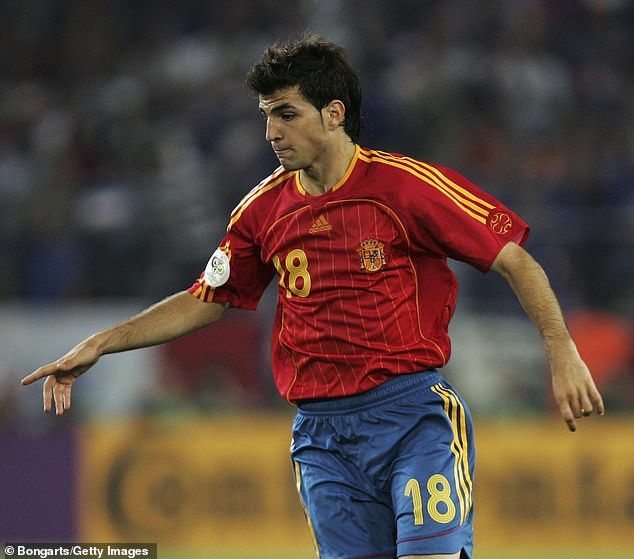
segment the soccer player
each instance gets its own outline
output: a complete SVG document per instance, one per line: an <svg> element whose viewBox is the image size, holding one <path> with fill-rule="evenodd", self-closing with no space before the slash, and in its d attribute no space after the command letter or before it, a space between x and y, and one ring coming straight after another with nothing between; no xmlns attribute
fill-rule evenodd
<svg viewBox="0 0 634 559"><path fill-rule="evenodd" d="M103 355L163 343L219 320L227 307L255 308L266 286L276 276L279 289L272 344L272 361L276 385L282 397L297 406L291 451L297 485L320 558L472 557L472 495L474 455L471 415L462 398L438 371L450 358L448 326L456 304L457 281L447 265L447 257L467 262L486 273L490 268L507 279L543 338L550 364L555 399L570 430L575 431L579 417L605 412L602 399L566 328L559 305L542 269L522 247L529 228L514 212L452 170L401 155L359 146L361 94L359 80L341 48L315 36L302 41L270 46L248 75L248 85L257 93L268 140L282 165L247 194L231 214L227 232L194 285L113 327L88 337L55 362L41 367L23 379L25 385L43 377L44 409L63 413L70 408L72 384Z"/></svg>

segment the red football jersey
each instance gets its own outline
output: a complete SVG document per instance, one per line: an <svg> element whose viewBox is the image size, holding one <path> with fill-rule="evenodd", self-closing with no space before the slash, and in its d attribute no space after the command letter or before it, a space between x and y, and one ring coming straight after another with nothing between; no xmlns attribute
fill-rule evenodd
<svg viewBox="0 0 634 559"><path fill-rule="evenodd" d="M208 268L188 291L200 299L254 310L264 290L276 273L279 289L272 344L272 365L278 391L290 401L351 395L366 391L397 375L445 365L451 353L448 326L456 304L457 280L446 264L447 257L469 263L486 272L503 246L510 240L522 245L530 228L518 216L454 171L399 155L358 147L345 175L328 193L312 197L302 187L298 172L279 168L244 197L232 214L226 235Z"/></svg>

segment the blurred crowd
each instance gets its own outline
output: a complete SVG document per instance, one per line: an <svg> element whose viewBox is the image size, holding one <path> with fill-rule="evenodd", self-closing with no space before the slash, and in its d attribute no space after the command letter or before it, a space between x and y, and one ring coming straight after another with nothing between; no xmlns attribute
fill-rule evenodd
<svg viewBox="0 0 634 559"><path fill-rule="evenodd" d="M632 64L634 8L628 0L397 0L236 0L152 0L2 0L0 8L0 176L0 301L58 302L131 296L151 301L191 285L224 232L229 212L248 190L276 167L254 99L244 84L245 74L268 43L312 31L344 46L360 73L364 89L364 144L453 167L502 200L533 225L528 247L545 267L565 308L595 307L619 315L634 315L634 141ZM513 294L477 272L458 266L465 306L476 311L507 310Z"/></svg>

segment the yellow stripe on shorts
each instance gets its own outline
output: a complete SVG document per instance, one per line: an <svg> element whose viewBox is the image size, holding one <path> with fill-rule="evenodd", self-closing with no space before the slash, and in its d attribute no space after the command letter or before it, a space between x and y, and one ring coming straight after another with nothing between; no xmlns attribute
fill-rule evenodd
<svg viewBox="0 0 634 559"><path fill-rule="evenodd" d="M430 389L442 398L444 405L444 410L452 425L453 437L451 449L455 459L454 466L454 478L460 506L461 525L463 524L472 505L472 482L469 469L468 454L468 442L466 426L466 412L457 395L451 390L444 387L440 384L436 384Z"/></svg>

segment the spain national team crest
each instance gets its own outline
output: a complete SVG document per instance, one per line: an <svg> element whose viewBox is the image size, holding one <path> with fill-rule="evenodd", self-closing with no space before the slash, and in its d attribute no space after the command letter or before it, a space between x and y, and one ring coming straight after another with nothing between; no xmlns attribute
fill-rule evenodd
<svg viewBox="0 0 634 559"><path fill-rule="evenodd" d="M370 238L362 241L358 252L361 269L370 272L378 272L386 263L386 259L384 247L384 243L382 243L376 239Z"/></svg>

